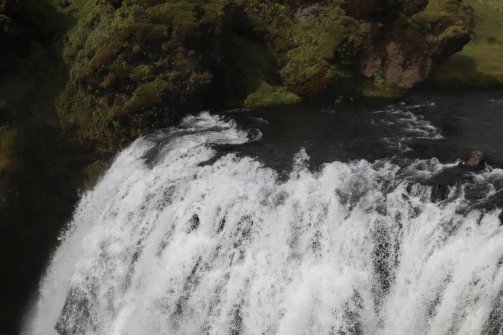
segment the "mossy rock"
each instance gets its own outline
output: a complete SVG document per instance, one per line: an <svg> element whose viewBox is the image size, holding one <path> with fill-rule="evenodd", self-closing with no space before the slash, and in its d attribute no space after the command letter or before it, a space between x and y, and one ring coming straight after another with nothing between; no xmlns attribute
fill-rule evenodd
<svg viewBox="0 0 503 335"><path fill-rule="evenodd" d="M69 32L64 54L67 63L70 67L70 80L58 103L61 122L66 129L76 130L80 140L90 142L101 152L112 152L140 134L173 123L182 113L202 107L202 102L212 82L212 76L209 70L209 58L213 57L210 46L221 34L218 27L225 4L216 2L206 5L200 2L178 1L162 4L157 1L123 1L120 6L114 6L108 1L91 2L78 0L74 2L77 10L77 25Z"/></svg>
<svg viewBox="0 0 503 335"><path fill-rule="evenodd" d="M249 108L256 108L272 106L278 105L282 105L295 104L301 102L301 98L297 95L293 93L288 91L285 87L272 86L266 82L263 82L259 89L249 95L244 102L244 107Z"/></svg>

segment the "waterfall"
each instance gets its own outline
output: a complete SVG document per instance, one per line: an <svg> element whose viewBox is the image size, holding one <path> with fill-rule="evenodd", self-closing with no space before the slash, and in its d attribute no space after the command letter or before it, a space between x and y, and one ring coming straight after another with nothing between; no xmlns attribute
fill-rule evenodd
<svg viewBox="0 0 503 335"><path fill-rule="evenodd" d="M40 285L40 293L26 322L24 333L29 335L74 334L138 335L173 334L285 334L384 335L503 334L503 230L500 219L501 209L478 206L501 192L495 185L503 180L503 170L489 168L445 189L443 196L435 197L435 186L422 182L457 164L441 164L437 159L413 160L401 165L391 159L326 163L318 169L309 169L309 154L301 147L292 159L291 170L284 177L255 158L233 152L218 155L216 146L238 147L260 139L260 132L245 131L228 118L203 113L183 119L179 126L138 139L116 157L114 163L94 188L83 196ZM467 195L473 187L483 191L483 196L475 200Z"/></svg>

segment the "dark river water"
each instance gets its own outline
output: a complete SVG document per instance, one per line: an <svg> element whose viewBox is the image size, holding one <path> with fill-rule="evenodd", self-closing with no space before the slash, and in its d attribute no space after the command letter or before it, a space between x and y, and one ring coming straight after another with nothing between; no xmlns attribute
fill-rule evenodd
<svg viewBox="0 0 503 335"><path fill-rule="evenodd" d="M304 105L258 110L240 110L202 113L188 116L177 126L140 138L121 152L93 190L84 194L40 285L40 291L25 319L24 334L73 334L250 334L425 335L468 334L495 335L503 333L503 93L471 93L440 95L418 93L400 101L361 101L344 104ZM465 167L462 157L474 150L482 151L486 159L476 168Z"/></svg>
<svg viewBox="0 0 503 335"><path fill-rule="evenodd" d="M292 106L263 110L239 110L222 113L236 119L243 127L258 128L264 135L261 141L256 141L241 147L239 151L259 157L265 164L278 168L285 167L282 163L289 162L292 155L300 147L304 147L311 157L313 166L336 160L346 161L356 159L372 160L396 156L411 158L429 158L436 157L442 161L454 161L474 150L482 150L489 161L498 164L503 164L503 93L470 92L446 95L420 94L413 95L401 101L378 100L357 102L328 106L309 105L305 106Z"/></svg>

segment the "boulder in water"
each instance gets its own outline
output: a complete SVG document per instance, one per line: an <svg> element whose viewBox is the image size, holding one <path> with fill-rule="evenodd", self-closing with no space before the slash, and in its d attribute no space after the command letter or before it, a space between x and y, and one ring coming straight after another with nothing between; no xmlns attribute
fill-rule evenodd
<svg viewBox="0 0 503 335"><path fill-rule="evenodd" d="M484 156L482 152L478 150L468 153L463 159L464 165L470 168L475 168L479 167L483 164L484 160Z"/></svg>

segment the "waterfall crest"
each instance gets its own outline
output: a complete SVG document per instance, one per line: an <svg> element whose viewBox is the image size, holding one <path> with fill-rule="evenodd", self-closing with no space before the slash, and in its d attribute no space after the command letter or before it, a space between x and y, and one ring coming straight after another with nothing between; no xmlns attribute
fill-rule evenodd
<svg viewBox="0 0 503 335"><path fill-rule="evenodd" d="M494 182L503 178L503 170L488 169L464 183L448 187L441 198L434 197L435 187L419 182L451 167L435 159L410 161L406 166L396 165L391 159L326 163L317 171L309 170L309 155L302 149L293 157L291 173L285 178L253 158L232 153L217 155L214 145L238 146L260 138L260 133L241 130L234 121L205 113L185 118L180 126L139 139L121 153L94 189L83 196L41 285L40 294L26 327L25 334L234 334L294 334L379 335L501 334L503 330L503 230L499 217L501 209L484 209L476 204L502 191L494 188ZM484 197L475 201L466 196L468 188L484 188Z"/></svg>

